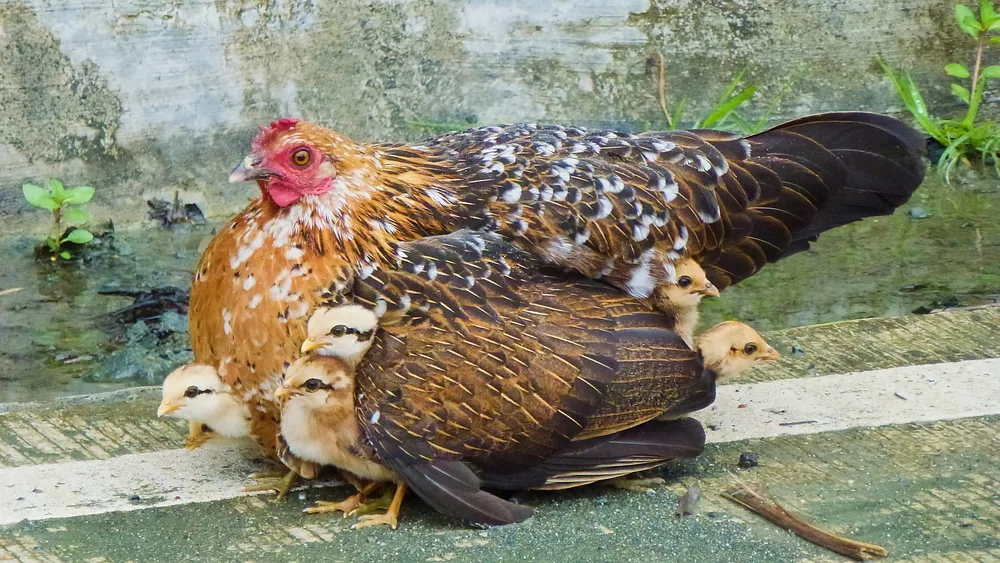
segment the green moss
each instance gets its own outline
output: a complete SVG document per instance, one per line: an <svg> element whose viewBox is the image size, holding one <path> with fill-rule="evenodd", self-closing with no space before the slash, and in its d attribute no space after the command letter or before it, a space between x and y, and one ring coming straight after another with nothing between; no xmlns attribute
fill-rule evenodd
<svg viewBox="0 0 1000 563"><path fill-rule="evenodd" d="M120 101L94 63L88 60L74 66L61 50L58 39L40 22L27 4L18 0L11 0L0 7L0 85L0 144L11 144L30 160L56 161L77 158L97 158L116 155L118 151L115 139L122 111Z"/></svg>

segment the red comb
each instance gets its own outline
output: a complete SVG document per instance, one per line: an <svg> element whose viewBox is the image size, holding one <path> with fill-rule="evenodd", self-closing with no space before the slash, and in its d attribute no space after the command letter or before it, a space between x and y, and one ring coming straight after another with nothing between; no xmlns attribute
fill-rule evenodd
<svg viewBox="0 0 1000 563"><path fill-rule="evenodd" d="M264 147L270 144L280 133L291 129L302 120L289 117L270 122L270 127L259 126L261 133L255 138L253 143L254 147Z"/></svg>

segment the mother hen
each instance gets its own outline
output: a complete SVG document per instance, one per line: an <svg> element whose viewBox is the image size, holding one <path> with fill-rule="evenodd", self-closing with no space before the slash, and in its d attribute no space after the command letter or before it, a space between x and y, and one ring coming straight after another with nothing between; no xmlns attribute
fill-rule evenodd
<svg viewBox="0 0 1000 563"><path fill-rule="evenodd" d="M830 113L801 118L748 138L716 131L629 134L572 127L519 125L477 128L436 138L424 145L360 144L319 126L294 119L275 121L255 138L251 153L230 175L230 181L257 181L263 194L219 232L202 256L191 292L190 331L196 362L217 366L251 409L253 435L267 452L273 452L278 411L272 397L286 367L297 357L311 310L321 303L349 291L355 281L394 261L397 243L467 229L496 232L547 263L601 279L666 311L664 292L676 279L675 264L686 258L698 262L719 289L741 281L770 262L804 249L820 232L870 216L887 214L906 201L923 179L923 138L896 119L865 113ZM387 304L376 297L368 303L376 317L384 313Z"/></svg>

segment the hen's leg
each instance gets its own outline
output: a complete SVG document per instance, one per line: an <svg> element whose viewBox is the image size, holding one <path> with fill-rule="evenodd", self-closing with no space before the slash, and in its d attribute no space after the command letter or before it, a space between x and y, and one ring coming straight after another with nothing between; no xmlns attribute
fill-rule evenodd
<svg viewBox="0 0 1000 563"><path fill-rule="evenodd" d="M611 479L607 483L614 488L636 492L651 492L653 486L665 484L665 480L659 477L645 478L635 478L628 476Z"/></svg>
<svg viewBox="0 0 1000 563"><path fill-rule="evenodd" d="M293 486L295 485L299 476L295 471L275 470L252 474L250 477L258 482L253 485L249 485L243 488L243 492L269 491L273 491L277 492L277 500L284 500Z"/></svg>
<svg viewBox="0 0 1000 563"><path fill-rule="evenodd" d="M365 527L377 525L388 525L393 529L397 529L400 509L407 488L405 483L396 483L396 490L389 508L384 514L376 515L367 515L360 517L360 521L352 526L352 529L359 529Z"/></svg>

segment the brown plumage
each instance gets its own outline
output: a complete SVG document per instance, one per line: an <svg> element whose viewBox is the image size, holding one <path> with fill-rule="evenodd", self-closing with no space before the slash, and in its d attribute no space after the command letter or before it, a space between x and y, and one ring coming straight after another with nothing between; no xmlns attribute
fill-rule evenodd
<svg viewBox="0 0 1000 563"><path fill-rule="evenodd" d="M483 486L512 489L555 489L577 486L659 466L671 459L699 455L705 436L696 420L653 420L676 418L712 403L717 374L729 361L722 356L720 365L703 362L704 351L693 352L671 328L669 320L644 303L597 282L549 272L533 257L490 234L462 231L401 244L394 250L395 262L354 279L351 291L332 298L325 306L365 303L382 313L380 328L357 371L352 389L350 364L337 357L313 355L295 361L278 396L303 395L296 405L313 409L309 413L282 411L282 432L292 454L311 461L334 464L361 477L403 482L439 511L472 523L494 525L527 519L531 509L511 504L479 489ZM324 313L311 327L316 335L344 321ZM744 332L732 338L713 338L716 346L744 348ZM348 412L352 398L358 412Z"/></svg>

